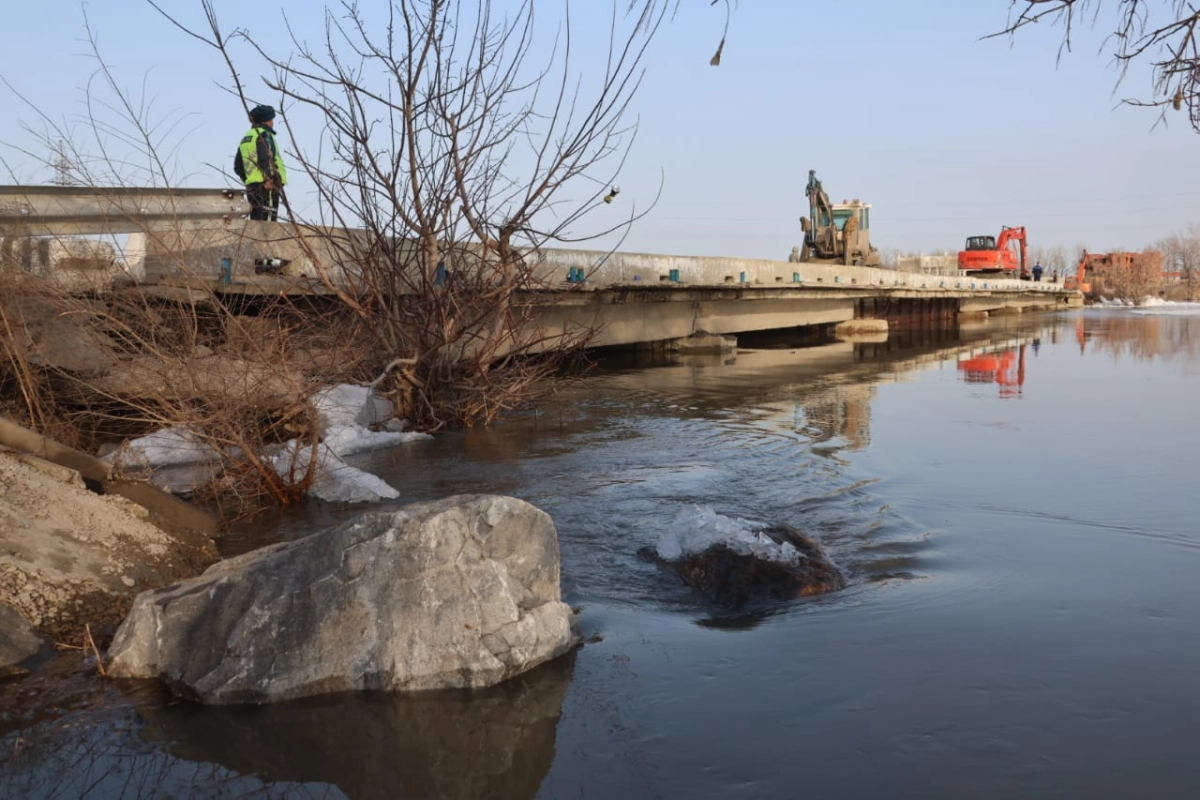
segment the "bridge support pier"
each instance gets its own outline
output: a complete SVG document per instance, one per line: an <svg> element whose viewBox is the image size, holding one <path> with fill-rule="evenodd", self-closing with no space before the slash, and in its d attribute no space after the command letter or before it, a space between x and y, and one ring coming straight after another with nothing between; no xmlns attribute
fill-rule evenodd
<svg viewBox="0 0 1200 800"><path fill-rule="evenodd" d="M878 319L885 320L890 330L916 331L952 327L957 324L959 313L959 302L957 298L933 297L887 297L885 298L866 298L859 301L856 311L858 319Z"/></svg>

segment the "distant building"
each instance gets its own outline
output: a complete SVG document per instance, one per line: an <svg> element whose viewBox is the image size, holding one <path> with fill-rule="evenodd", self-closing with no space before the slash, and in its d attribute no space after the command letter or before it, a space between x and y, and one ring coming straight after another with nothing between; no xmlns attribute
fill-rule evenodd
<svg viewBox="0 0 1200 800"><path fill-rule="evenodd" d="M1151 274L1163 275L1163 254L1158 251L1135 252L1085 253L1082 264L1082 283L1089 284L1116 275L1132 272L1136 270Z"/></svg>

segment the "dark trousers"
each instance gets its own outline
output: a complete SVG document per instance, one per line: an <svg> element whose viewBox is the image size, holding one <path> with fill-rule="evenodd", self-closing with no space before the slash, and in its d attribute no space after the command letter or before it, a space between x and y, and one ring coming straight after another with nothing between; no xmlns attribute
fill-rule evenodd
<svg viewBox="0 0 1200 800"><path fill-rule="evenodd" d="M278 189L267 191L262 183L246 184L246 196L251 207L250 220L277 221L280 193Z"/></svg>

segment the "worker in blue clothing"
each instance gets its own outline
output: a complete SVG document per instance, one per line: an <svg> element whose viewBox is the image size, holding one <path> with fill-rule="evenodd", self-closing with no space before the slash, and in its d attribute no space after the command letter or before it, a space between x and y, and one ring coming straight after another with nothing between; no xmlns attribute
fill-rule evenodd
<svg viewBox="0 0 1200 800"><path fill-rule="evenodd" d="M1043 274L1044 270L1040 262L1036 262L1032 270L1033 274L1033 280L1039 283Z"/></svg>
<svg viewBox="0 0 1200 800"><path fill-rule="evenodd" d="M277 219L282 190L287 181L287 171L273 130L276 113L272 106L258 105L249 112L252 128L241 140L234 160L234 171L245 184L247 199L251 207L250 220L273 221Z"/></svg>

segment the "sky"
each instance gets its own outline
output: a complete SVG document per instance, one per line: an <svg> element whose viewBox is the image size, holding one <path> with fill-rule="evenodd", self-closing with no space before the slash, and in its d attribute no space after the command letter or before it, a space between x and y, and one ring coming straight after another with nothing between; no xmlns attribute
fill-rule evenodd
<svg viewBox="0 0 1200 800"><path fill-rule="evenodd" d="M648 211L620 244L621 251L781 259L799 242L807 170L814 169L834 201L856 198L871 204L871 241L882 250L917 253L959 249L967 235L998 234L1002 226L1026 226L1030 246L1098 250L1139 249L1200 220L1199 138L1181 113L1156 126L1157 111L1120 105L1120 98L1149 95L1149 72L1134 68L1119 87L1101 29L1080 31L1072 51L1057 59L1061 30L1043 23L1014 38L983 39L1006 25L1009 0L808 2L804 0L758 0L735 3L720 67L708 65L725 23L725 10L704 0L685 0L660 31L646 59L644 81L629 111L638 131L616 180L622 192L588 221L597 231L635 211ZM173 171L191 186L227 186L233 150L247 127L219 56L172 27L140 0L94 0L85 6L99 49L123 87L149 107ZM44 125L17 92L55 122L77 131L96 64L89 51L82 4L75 0L43 0L7 8L1 51L0 183L49 183L54 173L38 161L48 151ZM225 26L242 25L258 38L284 45L276 0L263 0L248 14L245 3L215 0ZM575 1L571 9L578 36L604 37L606 0ZM287 13L302 35L319 35L320 5L292 3ZM282 143L315 135L298 119L281 132ZM198 2L166 0L190 22L200 22ZM565 0L538 5L544 19L559 14ZM254 62L247 60L242 76L256 87ZM293 187L293 202L305 192L302 180ZM585 83L594 64L579 62Z"/></svg>

